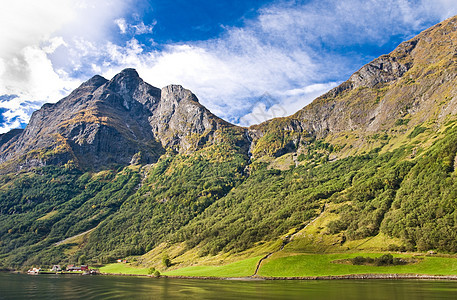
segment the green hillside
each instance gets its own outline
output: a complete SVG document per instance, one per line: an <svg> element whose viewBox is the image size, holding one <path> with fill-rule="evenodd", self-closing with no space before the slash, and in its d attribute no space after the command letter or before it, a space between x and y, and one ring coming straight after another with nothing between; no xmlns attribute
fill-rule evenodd
<svg viewBox="0 0 457 300"><path fill-rule="evenodd" d="M242 128L220 120L199 104L195 95L179 86L169 86L161 91L143 82L134 70L124 71L110 81L94 77L53 108L44 107L34 116L59 116L50 126L32 118L30 127L9 137L0 148L0 268L25 268L35 265L86 263L90 265L107 265L121 258L130 262L124 267L108 265L107 270L131 269L142 274L152 267L164 274L192 276L312 276L370 272L390 273L457 274L454 255L457 251L457 65L457 16L425 31L387 55L382 56L359 70L349 80L290 117L276 119L248 128ZM357 266L333 262L361 256L379 256L388 252L410 260L402 266L389 265L384 270L371 265ZM115 90L121 88L125 79L135 83L134 95L153 99L155 105L130 98L128 118L121 119L126 109ZM59 112L75 105L94 105L96 123L81 119L77 108L66 116ZM91 94L101 90L111 96L104 102ZM101 156L107 164L83 162L86 156L95 161ZM107 110L115 123L103 122ZM56 145L54 132L63 132ZM446 266L441 273L436 266ZM45 132L39 137L33 132ZM87 102L80 101L80 93Z"/></svg>
<svg viewBox="0 0 457 300"><path fill-rule="evenodd" d="M299 231L315 218L322 213L327 220L302 238L298 236L286 247L292 247L296 244L294 252L346 252L353 242L383 234L392 238L392 243L382 243L371 250L392 250L456 252L455 170L454 165L457 149L457 130L452 122L437 142L411 160L412 145L381 154L375 151L334 161L305 161L284 171L270 167L275 163L254 162L247 166L247 158L235 153L222 158L217 151L229 152L222 146L197 152L191 155L166 155L154 166L138 166L97 173L87 173L63 168L47 167L13 176L3 176L1 190L1 258L4 266L15 266L84 261L92 263L107 263L119 258L142 255L165 243L162 253L174 253L171 261L177 261L188 252L196 252L197 259L242 253ZM55 243L91 229L86 238L76 243ZM179 245L184 245L179 254L172 251ZM252 252L258 254L269 252L265 249ZM146 261L160 266L160 262Z"/></svg>

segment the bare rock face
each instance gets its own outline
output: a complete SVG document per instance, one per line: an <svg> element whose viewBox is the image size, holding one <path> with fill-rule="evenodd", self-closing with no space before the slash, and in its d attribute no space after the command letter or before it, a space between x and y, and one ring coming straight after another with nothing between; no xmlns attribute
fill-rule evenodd
<svg viewBox="0 0 457 300"><path fill-rule="evenodd" d="M120 165L152 163L169 148L179 152L193 151L213 140L218 128L234 126L216 117L199 103L195 95L180 86L170 85L161 90L150 85L142 80L134 69L125 69L109 81L98 75L85 82L68 96L55 104L46 104L39 110L33 113L31 120L25 130L19 130L0 136L0 161L5 172L51 164L65 164L70 162L84 168L93 168L97 169L111 166Z"/></svg>
<svg viewBox="0 0 457 300"><path fill-rule="evenodd" d="M410 56L417 44L417 40L413 40L402 43L391 55L384 55L374 60L363 67L349 78L349 82L351 82L354 89L362 87L372 88L379 84L387 83L395 80L403 76L413 65L413 61Z"/></svg>
<svg viewBox="0 0 457 300"><path fill-rule="evenodd" d="M293 151L300 141L310 136L316 138L324 138L339 134L357 131L359 136L388 132L404 118L408 120L408 126L416 126L428 120L434 119L438 123L445 122L447 116L454 114L457 110L457 17L453 17L428 29L412 39L401 44L393 51L372 61L353 74L348 80L317 99L290 117L275 119L251 127L249 132L253 142L254 156L260 156L266 153L277 154ZM271 147L273 136L283 141Z"/></svg>
<svg viewBox="0 0 457 300"><path fill-rule="evenodd" d="M4 134L0 134L0 147L2 146L13 139L17 139L17 138L23 131L23 129L14 129Z"/></svg>
<svg viewBox="0 0 457 300"><path fill-rule="evenodd" d="M353 88L366 87L372 88L373 87L380 83L385 83L390 82L402 76L406 72L407 72L411 65L409 64L403 64L399 63L396 59L388 56L383 56L370 63L366 65L361 69L350 77L349 81L351 81L353 85Z"/></svg>
<svg viewBox="0 0 457 300"><path fill-rule="evenodd" d="M180 152L184 152L195 149L203 145L209 140L213 139L216 130L222 127L231 127L234 126L216 117L198 102L197 97L190 91L178 85L170 85L163 88L161 92L161 99L149 120L154 134L161 142L165 148L171 148L176 151Z"/></svg>
<svg viewBox="0 0 457 300"><path fill-rule="evenodd" d="M84 168L96 168L119 164L128 164L133 156L140 152L144 163L155 161L163 151L160 145L155 141L147 119L152 113L146 108L153 105L160 100L160 90L153 87L142 81L134 70L126 69L109 81L100 76L95 76L83 84L68 96L55 104L46 104L33 114L30 122L17 140L8 142L0 148L0 161L17 160L16 164L18 169L33 167L48 164L62 164L72 161Z"/></svg>
<svg viewBox="0 0 457 300"><path fill-rule="evenodd" d="M106 89L120 96L122 100L122 106L129 111L135 107L141 107L146 109L152 111L154 110L160 100L161 94L159 89L152 86L142 80L135 69L125 69L118 74L106 85ZM141 104L141 106L137 104Z"/></svg>
<svg viewBox="0 0 457 300"><path fill-rule="evenodd" d="M371 124L379 113L385 109L378 107L382 99L389 90L394 88L417 62L414 58L414 51L419 39L415 39L402 43L391 53L380 57L365 65L351 76L348 80L317 99L312 103L295 114L292 118L296 117L301 121L303 130L319 138L325 137L328 133L359 129L368 130L367 125Z"/></svg>

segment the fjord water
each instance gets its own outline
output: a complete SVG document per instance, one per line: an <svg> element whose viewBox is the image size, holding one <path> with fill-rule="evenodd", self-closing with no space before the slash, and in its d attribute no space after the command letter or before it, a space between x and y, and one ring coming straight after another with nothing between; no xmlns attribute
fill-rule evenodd
<svg viewBox="0 0 457 300"><path fill-rule="evenodd" d="M344 280L300 281L292 280L262 281L208 280L176 279L137 277L105 276L53 275L32 275L0 273L0 299L26 299L30 298L39 299L144 299L323 299L327 300L336 299L457 299L457 282L451 281L387 280Z"/></svg>

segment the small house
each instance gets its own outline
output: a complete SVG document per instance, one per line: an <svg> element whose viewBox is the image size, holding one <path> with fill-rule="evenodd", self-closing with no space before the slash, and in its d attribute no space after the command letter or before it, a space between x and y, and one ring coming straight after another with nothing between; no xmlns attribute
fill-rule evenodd
<svg viewBox="0 0 457 300"><path fill-rule="evenodd" d="M79 271L81 270L80 267L78 267L74 265L68 265L67 267L67 271L71 271L69 272L75 271Z"/></svg>
<svg viewBox="0 0 457 300"><path fill-rule="evenodd" d="M61 265L53 265L52 269L51 270L51 271L56 272L61 272L62 270L60 266Z"/></svg>
<svg viewBox="0 0 457 300"><path fill-rule="evenodd" d="M34 268L29 270L26 272L29 274L39 274L41 272L41 268Z"/></svg>
<svg viewBox="0 0 457 300"><path fill-rule="evenodd" d="M68 267L67 265L67 271L87 271L89 270L88 265L82 265L78 267L73 265L69 265Z"/></svg>

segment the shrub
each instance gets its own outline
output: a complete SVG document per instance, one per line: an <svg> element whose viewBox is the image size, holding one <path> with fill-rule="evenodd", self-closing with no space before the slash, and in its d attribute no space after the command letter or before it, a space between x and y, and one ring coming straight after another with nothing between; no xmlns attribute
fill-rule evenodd
<svg viewBox="0 0 457 300"><path fill-rule="evenodd" d="M380 257L375 259L375 265L380 266L393 265L393 256L390 254L385 254Z"/></svg>
<svg viewBox="0 0 457 300"><path fill-rule="evenodd" d="M352 259L352 264L356 265L360 265L364 264L366 260L365 259L365 258L361 256L358 256Z"/></svg>
<svg viewBox="0 0 457 300"><path fill-rule="evenodd" d="M353 265L373 264L377 266L399 265L403 265L407 264L407 261L401 258L395 258L390 254L385 254L377 258L366 257L358 256L351 259L350 260Z"/></svg>
<svg viewBox="0 0 457 300"><path fill-rule="evenodd" d="M412 139L413 138L417 136L427 130L427 128L426 127L416 126L412 132L408 135L408 138Z"/></svg>
<svg viewBox="0 0 457 300"><path fill-rule="evenodd" d="M167 267L167 268L171 266L172 262L171 264L171 261L167 255L165 255L164 257L163 255L162 261L163 265Z"/></svg>

